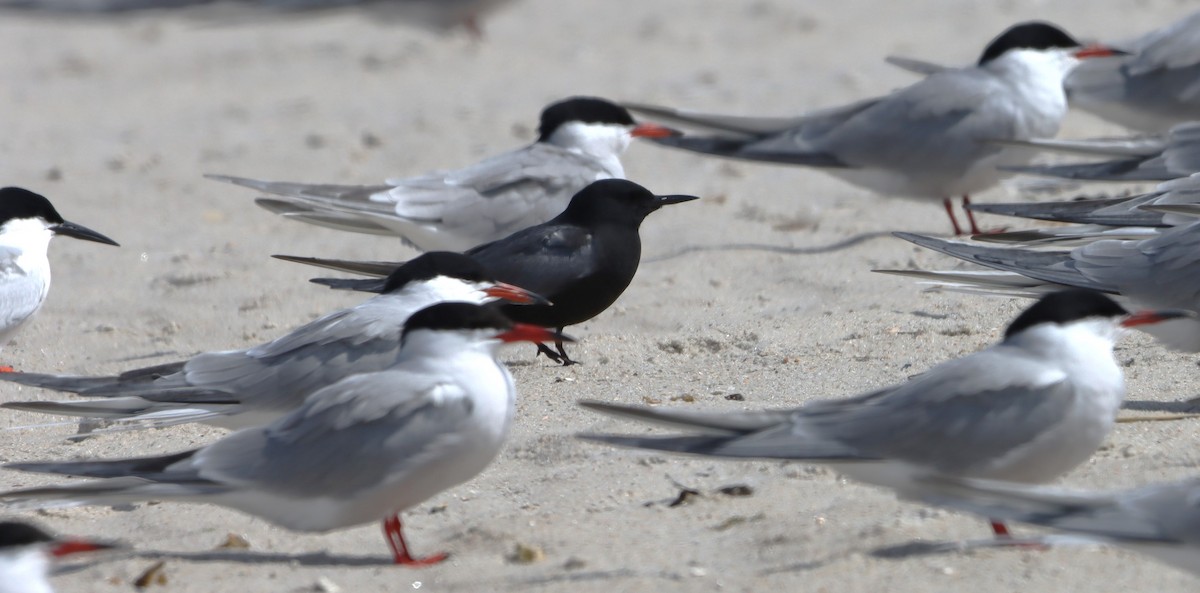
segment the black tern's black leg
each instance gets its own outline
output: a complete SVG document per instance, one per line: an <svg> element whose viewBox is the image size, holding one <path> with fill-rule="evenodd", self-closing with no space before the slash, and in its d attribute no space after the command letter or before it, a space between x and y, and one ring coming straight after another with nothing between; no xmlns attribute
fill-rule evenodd
<svg viewBox="0 0 1200 593"><path fill-rule="evenodd" d="M544 344L538 342L537 346L538 350L535 356L544 354L548 358L559 364L565 364L559 354L556 353Z"/></svg>
<svg viewBox="0 0 1200 593"><path fill-rule="evenodd" d="M569 358L565 351L563 342L560 339L555 341L556 348L561 359L563 366L568 366L579 363ZM564 329L559 326L558 331L559 335Z"/></svg>

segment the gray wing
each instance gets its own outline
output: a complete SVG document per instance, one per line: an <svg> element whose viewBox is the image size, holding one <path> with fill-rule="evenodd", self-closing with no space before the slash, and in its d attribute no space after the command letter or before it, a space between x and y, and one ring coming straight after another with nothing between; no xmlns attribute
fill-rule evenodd
<svg viewBox="0 0 1200 593"><path fill-rule="evenodd" d="M852 398L816 402L789 412L759 412L747 414L709 414L617 406L590 402L584 405L598 411L692 429L703 434L665 437L652 436L579 435L585 439L625 446L712 456L847 461L890 459L907 461L939 471L958 473L978 468L981 459L1001 458L1009 451L1024 444L1062 420L1066 409L1073 404L1074 393L1061 375L1033 383L1020 382L1021 367L1004 376L977 372L1001 361L1006 367L1028 365L1044 372L1037 362L1018 358L994 361L996 350L989 350L941 365L905 384Z"/></svg>
<svg viewBox="0 0 1200 593"><path fill-rule="evenodd" d="M987 204L972 203L966 207L973 211L1016 217L1059 222L1113 226L1138 226L1159 227L1170 226L1164 220L1164 213L1141 210L1140 206L1153 203L1164 194L1158 192L1130 197L1085 199L1051 202L1030 202Z"/></svg>
<svg viewBox="0 0 1200 593"><path fill-rule="evenodd" d="M740 116L713 114L697 111L626 102L621 105L632 112L641 114L657 122L683 126L714 135L732 138L749 138L766 136L784 131L800 125L813 116L783 117Z"/></svg>
<svg viewBox="0 0 1200 593"><path fill-rule="evenodd" d="M824 436L856 450L863 456L905 461L944 473L960 475L980 470L981 460L998 460L1061 423L1070 407L1076 404L1077 395L1065 375L1049 370L1039 362L1002 345L945 363L894 388L847 401L832 400L800 409L794 422L805 431Z"/></svg>
<svg viewBox="0 0 1200 593"><path fill-rule="evenodd" d="M521 149L493 157L459 170L411 179L389 179L388 183L395 186L387 192L397 215L413 220L438 224L475 237L498 238L520 229L545 222L562 212L574 194L597 179L623 176L623 171L607 171L600 163L582 155L545 143L535 143Z"/></svg>
<svg viewBox="0 0 1200 593"><path fill-rule="evenodd" d="M579 434L578 438L620 446L718 457L841 460L864 460L860 453L835 441L815 437L808 433L796 430L791 420L794 413L790 411L772 411L741 413L706 413L675 409L661 409L626 406L597 402L580 402L585 407L602 413L645 421L656 424L687 429L696 434L680 436L631 436L596 434Z"/></svg>
<svg viewBox="0 0 1200 593"><path fill-rule="evenodd" d="M1065 85L1073 104L1100 116L1133 128L1153 132L1161 131L1173 124L1200 118L1200 11L1171 25L1152 32L1128 44L1134 55L1085 62L1075 69L1067 79Z"/></svg>
<svg viewBox="0 0 1200 593"><path fill-rule="evenodd" d="M907 169L911 167L928 168L932 165L958 170L967 168L963 163L1002 150L992 141L1018 137L1015 122L1005 115L1011 110L1002 100L1004 89L998 89L994 80L975 69L955 69L937 73L882 99L811 141L851 166Z"/></svg>
<svg viewBox="0 0 1200 593"><path fill-rule="evenodd" d="M646 115L651 119L697 129L701 132L654 139L659 144L707 154L758 161L825 167L846 167L837 157L805 142L798 134L804 129L813 135L818 135L873 104L875 99L789 118L732 116L712 114L635 104L624 104L632 111Z"/></svg>
<svg viewBox="0 0 1200 593"><path fill-rule="evenodd" d="M465 252L485 266L496 278L543 295L553 295L570 286L576 279L586 277L595 272L595 258L593 236L589 231L573 225L547 224L526 229L502 240L478 246Z"/></svg>
<svg viewBox="0 0 1200 593"><path fill-rule="evenodd" d="M264 490L282 495L339 497L351 495L387 480L401 480L410 468L437 461L444 450L456 444L472 410L472 404L462 387L427 375L395 370L353 376L313 394L300 409L265 427L240 431L195 453L195 464L201 476L216 482Z"/></svg>
<svg viewBox="0 0 1200 593"><path fill-rule="evenodd" d="M1121 293L1136 300L1143 306L1161 307L1194 308L1200 297L1200 221L1190 225L1164 230L1159 237L1142 241L1098 241L1076 249L1071 253L1075 269L1083 276L1094 282L1111 286Z"/></svg>
<svg viewBox="0 0 1200 593"><path fill-rule="evenodd" d="M400 354L400 338L404 321L412 311L398 304L373 300L354 308L340 311L310 323L274 341L243 351L203 354L188 361L182 374L185 382L190 386L221 391L235 395L243 404L259 408L292 409L309 394L352 374L382 370L394 364ZM157 401L188 402L184 393L175 393ZM388 299L388 294L375 299Z"/></svg>
<svg viewBox="0 0 1200 593"><path fill-rule="evenodd" d="M938 476L923 480L921 498L924 502L961 509L991 518L1031 523L1070 532L1096 536L1104 540L1120 543L1200 543L1200 480L1192 479L1177 483L1152 485L1123 492L1085 492L1047 486L1035 486L985 480L958 479Z"/></svg>
<svg viewBox="0 0 1200 593"><path fill-rule="evenodd" d="M243 409L287 411L296 407L306 396L351 374L382 370L394 364L399 355L403 323L412 309L384 294L356 307L339 311L309 323L274 341L246 350L204 353L187 361L180 372L154 381L141 381L96 387L81 393L90 396L136 395L155 402L189 404L240 404Z"/></svg>
<svg viewBox="0 0 1200 593"><path fill-rule="evenodd" d="M1086 163L1055 165L1041 165L1002 167L1007 170L1074 179L1113 181L1167 181L1188 176L1200 170L1200 122L1175 125L1165 137L1138 138L1104 141L1073 141L1073 145L1079 147L1077 151L1090 150L1095 154L1124 155L1125 158ZM1042 148L1054 148L1051 144L1040 143Z"/></svg>
<svg viewBox="0 0 1200 593"><path fill-rule="evenodd" d="M1061 285L1085 288L1111 293L1119 292L1119 287L1084 275L1077 268L1070 251L1037 251L1025 249L992 247L943 240L910 233L897 232L895 236L933 250L961 259L999 270L1014 272L1032 278Z"/></svg>

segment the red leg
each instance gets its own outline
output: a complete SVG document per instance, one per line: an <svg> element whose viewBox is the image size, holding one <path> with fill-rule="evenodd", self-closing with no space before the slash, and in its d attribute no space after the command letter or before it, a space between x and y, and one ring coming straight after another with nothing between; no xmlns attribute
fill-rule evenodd
<svg viewBox="0 0 1200 593"><path fill-rule="evenodd" d="M963 194L962 199L963 207L969 222L972 234L981 234L981 232L977 225L973 215L973 211L967 208L971 204L969 195Z"/></svg>
<svg viewBox="0 0 1200 593"><path fill-rule="evenodd" d="M1011 539L1011 535L1005 523L997 520L991 520L990 524L997 539Z"/></svg>
<svg viewBox="0 0 1200 593"><path fill-rule="evenodd" d="M943 205L948 216L953 226L955 236L964 234L961 229L954 215L952 202L950 198L945 198L943 201Z"/></svg>
<svg viewBox="0 0 1200 593"><path fill-rule="evenodd" d="M386 541L393 554L395 564L418 567L432 565L442 562L449 556L445 552L422 558L414 558L410 554L402 533L402 525L398 514L394 514L383 521L383 529Z"/></svg>

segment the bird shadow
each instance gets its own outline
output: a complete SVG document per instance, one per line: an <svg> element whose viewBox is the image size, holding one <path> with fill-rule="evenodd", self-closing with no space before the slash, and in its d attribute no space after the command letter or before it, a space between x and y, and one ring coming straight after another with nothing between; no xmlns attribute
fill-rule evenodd
<svg viewBox="0 0 1200 593"><path fill-rule="evenodd" d="M1156 412L1181 413L1193 413L1200 412L1200 400L1194 399L1185 399L1185 400L1165 402L1161 401L1137 400L1126 400L1122 406L1123 409L1139 411Z"/></svg>
<svg viewBox="0 0 1200 593"><path fill-rule="evenodd" d="M247 551L243 550L233 551L216 550L191 552L179 551L146 550L133 552L125 557L155 560L175 560L195 562L225 562L245 564L283 564L318 567L393 566L393 559L389 556L366 556L333 554L326 552L318 552L295 554Z"/></svg>
<svg viewBox="0 0 1200 593"><path fill-rule="evenodd" d="M876 548L866 552L867 556L884 560L900 561L916 558L945 555L960 555L983 549L1008 549L1017 550L1046 549L1052 545L1075 542L1060 537L1044 536L1039 536L1005 539L991 538L971 540L936 541L913 541ZM821 559L799 562L764 571L763 575L792 572L801 572L818 569L856 553L852 551L848 551L844 553L831 555Z"/></svg>
<svg viewBox="0 0 1200 593"><path fill-rule="evenodd" d="M892 236L890 231L862 233L846 239L825 245L797 247L752 243L739 243L708 245L697 245L687 246L665 254L643 259L643 263L654 263L668 260L692 253L710 251L756 251L795 255L810 255L828 253L845 249L878 238Z"/></svg>

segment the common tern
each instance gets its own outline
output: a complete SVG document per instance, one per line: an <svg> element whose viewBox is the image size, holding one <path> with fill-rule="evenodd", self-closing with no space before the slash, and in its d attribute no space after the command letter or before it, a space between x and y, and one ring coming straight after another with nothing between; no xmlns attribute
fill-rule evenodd
<svg viewBox="0 0 1200 593"><path fill-rule="evenodd" d="M16 521L2 521L0 525L0 593L54 593L49 578L52 560L78 553L114 548L115 544L76 538L57 538L30 524Z"/></svg>
<svg viewBox="0 0 1200 593"><path fill-rule="evenodd" d="M1091 541L1116 545L1147 555L1200 577L1200 479L1193 478L1174 483L1154 484L1118 492L1089 492L1052 487L983 480L938 478L926 481L922 501L991 517L1043 526Z"/></svg>
<svg viewBox="0 0 1200 593"><path fill-rule="evenodd" d="M564 339L561 334L526 324L513 324L494 308L465 303L440 303L412 314L402 338L407 356L390 370L353 375L312 394L299 408L265 426L244 429L202 448L157 457L80 462L10 463L8 469L97 478L90 481L0 493L0 499L22 506L53 505L57 503L110 504L148 500L168 500L209 503L240 510L294 531L327 532L382 519L385 536L396 564L421 565L442 561L445 553L421 559L412 556L403 537L398 513L476 476L488 466L502 447L515 411L516 392L510 372L494 358L503 342Z"/></svg>
<svg viewBox="0 0 1200 593"><path fill-rule="evenodd" d="M1181 20L1147 34L1131 42L1113 44L1129 51L1131 55L1092 61L1079 67L1068 76L1065 86L1070 104L1104 119L1141 132L1163 133L1176 124L1200 119L1200 12L1195 12Z"/></svg>
<svg viewBox="0 0 1200 593"><path fill-rule="evenodd" d="M657 143L702 153L740 159L816 167L843 180L887 196L941 200L957 234L964 232L953 214L950 197L960 195L969 204L969 194L989 188L1007 175L997 167L1027 163L1033 152L998 145L999 141L1054 137L1067 108L1062 86L1063 77L1082 59L1114 54L1114 50L1101 46L1084 47L1060 29L1047 23L1032 22L1015 25L990 42L975 66L939 71L912 85L885 96L792 118L718 116L668 108L626 103L626 107L651 119L696 128L711 134L677 135L654 139ZM980 232L969 210L967 216L972 233Z"/></svg>
<svg viewBox="0 0 1200 593"><path fill-rule="evenodd" d="M1090 60L1073 70L1065 79L1064 86L1070 106L1089 112L1101 118L1142 133L1161 134L1178 124L1200 119L1200 12L1195 12L1177 22L1129 41L1119 41L1111 44L1127 54L1100 60ZM886 61L903 69L926 76L949 68L940 64L906 57L889 56Z"/></svg>
<svg viewBox="0 0 1200 593"><path fill-rule="evenodd" d="M706 412L621 405L591 401L582 404L592 410L685 429L695 433L683 436L649 436L581 435L585 439L624 446L718 457L800 459L832 464L840 473L867 483L894 489L903 497L919 497L922 479L929 476L976 477L1031 483L1050 482L1087 460L1100 446L1112 427L1125 394L1124 377L1111 352L1121 328L1154 323L1185 314L1177 311L1149 311L1131 315L1109 298L1093 291L1071 290L1048 294L1011 322L1000 343L968 356L941 364L901 384L847 399L817 401L792 410L749 412ZM1000 524L992 524L998 536L1007 533Z"/></svg>
<svg viewBox="0 0 1200 593"><path fill-rule="evenodd" d="M953 283L966 284L969 291L1013 294L1014 283L1013 274L1034 280L1022 285L1016 294L1029 295L1065 287L1073 287L1101 291L1113 295L1134 306L1175 308L1200 313L1200 221L1185 226L1168 229L1155 237L1138 241L1118 240L1097 240L1071 250L1050 250L1000 247L939 239L910 233L894 233L899 238L954 257L1008 273L996 275L981 274L970 277L958 275ZM1170 347L1191 352L1200 351L1200 320L1190 317L1145 327L1145 331ZM937 280L937 271L930 274L918 271L886 271Z"/></svg>
<svg viewBox="0 0 1200 593"><path fill-rule="evenodd" d="M606 100L592 97L573 97L549 105L542 111L537 142L458 170L436 172L414 178L393 178L378 186L318 185L264 181L209 174L210 179L228 182L278 196L257 199L258 205L289 218L346 231L399 236L420 250L462 251L481 243L497 240L524 228L545 222L563 212L572 196L594 180L625 177L619 158L634 137L656 137L674 133L660 126L648 124L637 125L625 109Z"/></svg>
<svg viewBox="0 0 1200 593"><path fill-rule="evenodd" d="M528 288L546 297L553 305L534 305L504 308L505 313L516 321L561 329L591 319L609 308L630 284L639 266L641 254L640 225L646 216L664 206L699 199L688 195L655 195L638 184L623 179L610 179L593 182L575 195L564 212L550 221L517 232L503 239L469 249L465 253L483 264L499 279ZM282 259L359 273L383 273L399 264L386 262L354 262L276 255ZM313 279L334 288L375 291L381 287L378 279ZM555 352L539 343L539 352L564 365L574 364L559 342Z"/></svg>
<svg viewBox="0 0 1200 593"><path fill-rule="evenodd" d="M405 354L400 341L410 315L441 301L491 302L499 298L518 303L546 302L543 298L526 290L494 280L483 265L460 253L428 252L395 269L384 281L383 294L312 321L273 341L248 349L204 353L182 362L133 370L113 377L83 377L7 372L3 378L12 382L91 396L88 400L4 402L0 406L20 410L121 421L135 421L148 427L197 421L230 429L263 425L299 407L308 395L354 374L386 370Z"/></svg>
<svg viewBox="0 0 1200 593"><path fill-rule="evenodd" d="M51 274L47 253L51 238L57 235L112 245L119 244L100 233L63 219L48 199L31 191L15 187L0 188L0 347L8 343L16 332L38 312L46 299L50 288ZM11 366L3 366L0 371L13 371Z"/></svg>

